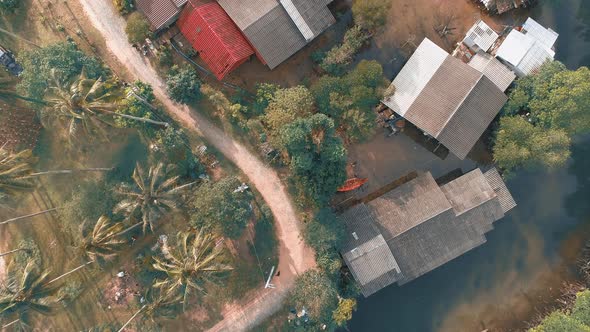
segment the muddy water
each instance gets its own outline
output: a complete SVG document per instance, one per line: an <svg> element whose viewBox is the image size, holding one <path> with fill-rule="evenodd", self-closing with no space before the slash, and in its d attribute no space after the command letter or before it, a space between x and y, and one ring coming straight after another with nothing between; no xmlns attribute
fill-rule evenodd
<svg viewBox="0 0 590 332"><path fill-rule="evenodd" d="M590 153L589 140L587 136L576 143L569 167L553 173L537 172L521 172L506 183L519 205L504 218L495 224L495 230L489 233L487 243L442 267L402 287L391 286L367 299L360 299L358 309L349 325L350 331L480 331L486 329L494 331L511 331L525 329L524 321L534 315L534 306L552 295L564 279L575 278L575 258L584 240L590 237ZM511 13L498 19L498 23L510 24L530 15L559 32L560 36L557 47L557 58L573 69L583 65L590 65L590 2L582 0L563 0L559 6L541 5L531 10ZM377 39L375 44L364 52L363 58L392 59L386 70L393 76L403 62L406 52L396 43ZM389 38L395 37L395 31L389 31Z"/></svg>

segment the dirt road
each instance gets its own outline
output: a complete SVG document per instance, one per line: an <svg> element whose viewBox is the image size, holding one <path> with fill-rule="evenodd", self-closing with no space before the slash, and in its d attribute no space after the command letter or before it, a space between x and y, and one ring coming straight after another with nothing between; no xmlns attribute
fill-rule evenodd
<svg viewBox="0 0 590 332"><path fill-rule="evenodd" d="M280 308L278 304L297 275L314 266L313 252L306 246L300 237L297 215L289 197L276 172L262 162L247 149L226 134L197 112L191 111L188 107L175 104L166 94L164 82L150 65L128 42L124 31L125 21L114 9L110 0L79 0L88 18L93 25L103 36L114 60L120 62L134 77L152 85L156 96L172 116L187 128L196 131L242 170L263 197L275 216L277 232L280 247L279 262L280 277L272 282L278 287L273 290L262 290L248 303L240 305L241 309L228 312L224 315L225 319L213 329L216 331L242 331L247 330Z"/></svg>

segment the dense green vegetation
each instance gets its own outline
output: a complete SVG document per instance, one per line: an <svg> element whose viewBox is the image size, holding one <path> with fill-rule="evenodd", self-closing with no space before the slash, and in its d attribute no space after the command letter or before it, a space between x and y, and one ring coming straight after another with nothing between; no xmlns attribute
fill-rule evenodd
<svg viewBox="0 0 590 332"><path fill-rule="evenodd" d="M531 329L530 332L553 332L590 331L590 292L588 289L577 294L575 302L572 309L569 311L563 311L559 310L555 311L546 317L538 326Z"/></svg>
<svg viewBox="0 0 590 332"><path fill-rule="evenodd" d="M235 190L243 183L236 177L222 177L217 181L210 181L204 163L216 159L208 152L193 153L194 137L190 137L163 114L150 86L141 82L127 85L115 79L101 63L83 53L73 43L60 43L24 53L22 58L26 66L21 80L6 81L6 92L17 93L14 84L19 83L19 98L1 98L8 105L32 101L44 126L44 139L35 150L11 150L0 145L0 204L12 215L17 212L12 208L27 209L40 184L44 191L51 180L39 182L37 178L52 179L55 174L72 177L53 192L52 201L58 208L38 212L49 216L59 225L53 231L72 265L58 268L59 275L47 271L49 248L39 247L33 239L9 244L9 250L1 255L8 261L8 282L0 284L0 325L10 324L20 329L35 325L34 316L38 314L52 315L69 308L84 294L86 281L121 265L128 263L144 296L141 302L128 304L139 308L127 324L157 321L163 317L174 317L197 302L230 300L260 284L261 280L242 280L242 274L257 276L256 266L243 262L244 257L237 254L230 255L223 244L223 237L238 239L248 223L254 222L255 237L249 242L268 263L276 264L277 251L272 216L268 209L254 205L255 197L249 189ZM171 92L177 92L187 102L199 99L199 83L194 73L185 71L177 77ZM113 167L40 171L41 165L83 165L96 162L95 152L113 163ZM178 233L177 239L160 238L156 247L149 234ZM28 216L18 216L0 224L18 225L15 221ZM231 284L231 294L220 290ZM140 246L133 246L139 238L144 240ZM61 160L50 160L58 152ZM86 271L81 278L77 271Z"/></svg>
<svg viewBox="0 0 590 332"><path fill-rule="evenodd" d="M127 25L125 30L127 34L129 42L133 44L143 43L146 38L151 38L152 34L150 30L150 24L145 16L136 10L135 12L131 13L127 19Z"/></svg>
<svg viewBox="0 0 590 332"><path fill-rule="evenodd" d="M571 140L576 136L590 131L590 114L585 110L590 101L590 69L582 67L575 71L568 70L559 62L549 62L542 66L538 73L518 80L515 87L510 94L510 98L504 109L496 137L494 149L494 157L499 166L507 172L523 167L527 168L541 167L549 169L554 169L564 165L570 155Z"/></svg>
<svg viewBox="0 0 590 332"><path fill-rule="evenodd" d="M116 9L122 14L127 14L131 12L134 8L134 0L113 0L113 3Z"/></svg>
<svg viewBox="0 0 590 332"><path fill-rule="evenodd" d="M201 83L195 71L192 67L187 67L179 68L175 66L171 69L166 81L168 93L173 100L180 103L187 104L198 101L201 94L200 89Z"/></svg>
<svg viewBox="0 0 590 332"><path fill-rule="evenodd" d="M41 48L23 52L19 56L18 60L25 69L20 77L20 81L18 84L18 90L31 97L39 98L45 94L51 82L56 80L61 83L67 82L76 76L81 74L83 69L86 77L91 79L95 79L108 74L108 70L95 58L87 55L78 49L74 43L66 42L62 42Z"/></svg>

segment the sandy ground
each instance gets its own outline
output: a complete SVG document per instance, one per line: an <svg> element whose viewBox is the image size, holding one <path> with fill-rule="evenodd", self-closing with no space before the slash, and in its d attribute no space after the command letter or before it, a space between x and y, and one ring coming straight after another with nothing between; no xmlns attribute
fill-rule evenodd
<svg viewBox="0 0 590 332"><path fill-rule="evenodd" d="M102 34L111 53L111 58L104 61L123 63L130 75L152 85L156 96L172 116L185 126L201 135L241 169L261 194L275 216L280 247L278 268L281 272L281 276L272 282L278 287L273 290L260 290L250 301L239 306L239 310L232 310L224 314L225 319L214 327L213 331L241 331L249 329L279 309L279 305L287 292L293 284L296 276L315 266L313 251L306 246L300 236L299 219L285 188L274 170L263 163L245 147L234 140L201 115L185 106L177 105L167 96L164 83L147 61L129 45L124 30L125 22L121 16L116 13L109 0L80 0L83 9L91 23Z"/></svg>

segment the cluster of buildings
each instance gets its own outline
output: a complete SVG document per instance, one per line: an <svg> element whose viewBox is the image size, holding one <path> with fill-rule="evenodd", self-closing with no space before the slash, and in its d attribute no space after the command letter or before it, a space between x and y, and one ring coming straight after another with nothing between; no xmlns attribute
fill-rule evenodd
<svg viewBox="0 0 590 332"><path fill-rule="evenodd" d="M137 0L137 8L146 15L154 31L159 31L175 23L216 77L220 80L254 55L272 70L300 50L334 23L335 18L327 7L333 0L247 0Z"/></svg>
<svg viewBox="0 0 590 332"><path fill-rule="evenodd" d="M341 218L346 225L347 239L341 251L342 256L366 297L393 283L402 285L432 270L486 242L486 233L493 229L493 224L517 205L495 168L485 170L476 169L450 181L437 181L430 172L420 173L393 189L377 197L370 195L342 213ZM534 73L541 65L555 56L553 47L559 35L529 18L522 26L501 35L479 20L467 33L459 48L464 51L450 54L428 39L423 40L392 83L394 93L382 101L387 107L439 142L460 159L464 159L507 101L506 91L516 78ZM146 15L155 32L175 24L219 80L255 55L272 70L305 46L334 23L335 19L327 6L332 0L137 0L137 8ZM480 0L487 6L500 12L526 4L524 0Z"/></svg>
<svg viewBox="0 0 590 332"><path fill-rule="evenodd" d="M429 172L419 174L414 178L376 198L371 195L340 214L347 231L347 239L341 253L352 274L360 285L363 295L368 296L393 283L402 285L487 242L485 234L494 228L492 224L517 205L495 167L487 170L476 169L450 181L435 180ZM423 40L392 83L394 93L384 99L383 103L396 113L439 142L460 159L464 159L507 101L506 91L516 78L532 74L545 62L553 60L555 53L553 49L558 34L529 18L522 27L516 28L501 36L482 21L478 21L468 32L458 48L466 51L451 55L427 38Z"/></svg>

